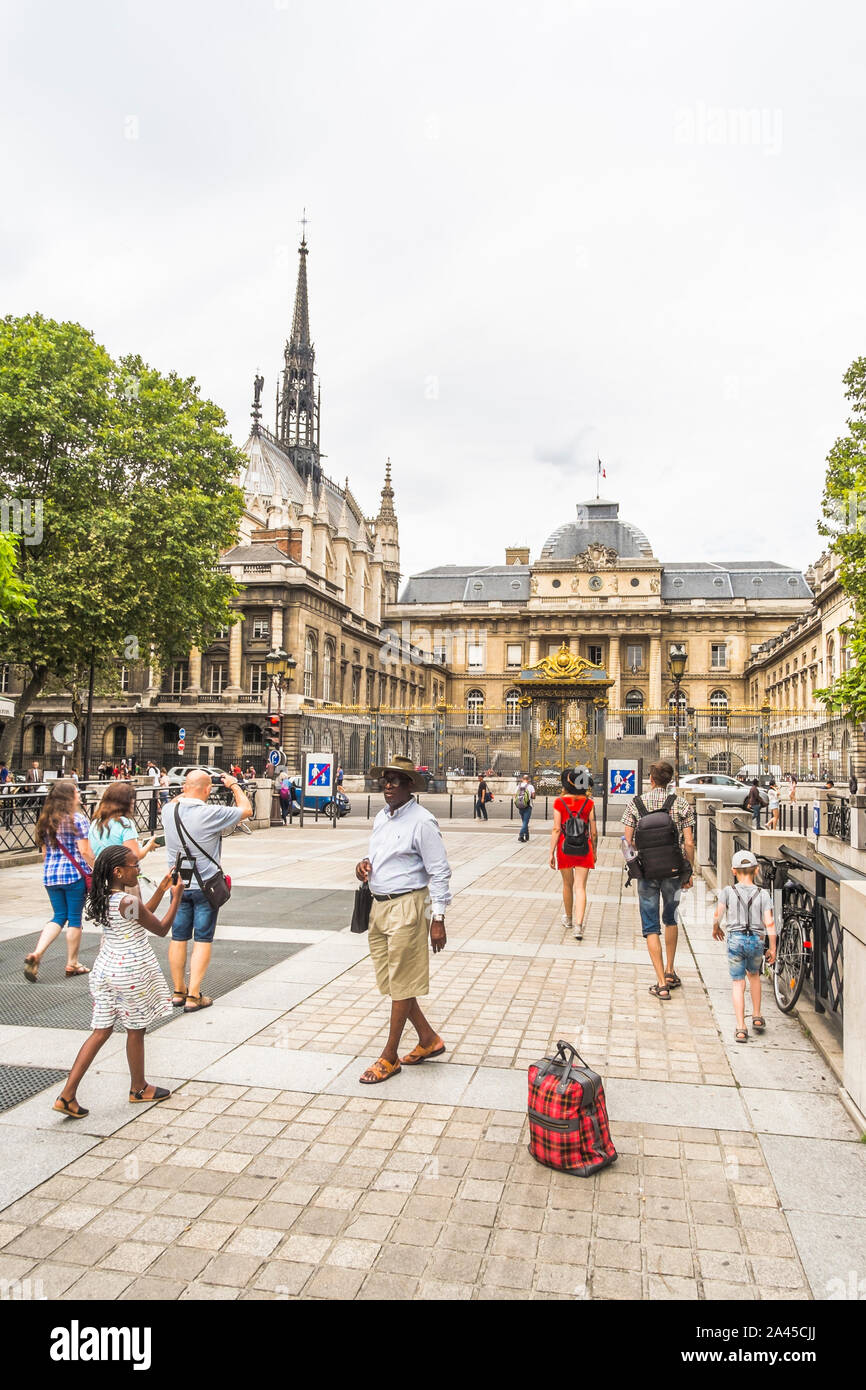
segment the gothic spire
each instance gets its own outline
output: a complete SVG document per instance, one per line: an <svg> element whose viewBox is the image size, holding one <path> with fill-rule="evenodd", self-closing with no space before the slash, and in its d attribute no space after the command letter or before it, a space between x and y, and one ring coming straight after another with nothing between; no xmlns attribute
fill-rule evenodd
<svg viewBox="0 0 866 1390"><path fill-rule="evenodd" d="M391 483L391 467L390 458L387 458L385 469L385 481L381 493L382 500L379 515L380 520L391 520L396 521L396 516L394 508L394 492Z"/></svg>
<svg viewBox="0 0 866 1390"><path fill-rule="evenodd" d="M305 234L299 246L299 264L291 336L289 346L291 350L296 351L310 348L310 336L306 260L308 251Z"/></svg>
<svg viewBox="0 0 866 1390"><path fill-rule="evenodd" d="M307 278L306 215L304 215L299 253L299 265L291 333L285 347L281 386L277 411L279 441L301 478L311 478L317 486L321 479L319 406L320 397L315 380L315 352L310 333Z"/></svg>

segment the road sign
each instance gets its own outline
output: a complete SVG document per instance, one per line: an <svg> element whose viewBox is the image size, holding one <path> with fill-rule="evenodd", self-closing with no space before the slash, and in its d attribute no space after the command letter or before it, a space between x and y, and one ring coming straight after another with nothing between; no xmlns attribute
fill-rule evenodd
<svg viewBox="0 0 866 1390"><path fill-rule="evenodd" d="M177 745L178 753L183 753L185 748L185 739L179 739Z"/></svg>
<svg viewBox="0 0 866 1390"><path fill-rule="evenodd" d="M330 751L323 753L307 753L305 757L305 765L304 788L305 793L314 796L331 796L333 789L333 755Z"/></svg>
<svg viewBox="0 0 866 1390"><path fill-rule="evenodd" d="M52 730L52 736L58 744L68 747L74 744L78 734L78 730L76 725L69 721L63 721L56 724Z"/></svg>
<svg viewBox="0 0 866 1390"><path fill-rule="evenodd" d="M612 803L612 810L623 806L642 790L642 759L605 758L604 765L603 810L602 815L603 823L602 834L606 833L606 825L608 804Z"/></svg>
<svg viewBox="0 0 866 1390"><path fill-rule="evenodd" d="M181 727L178 732L178 739L181 741L185 740L185 728Z"/></svg>
<svg viewBox="0 0 866 1390"><path fill-rule="evenodd" d="M273 749L269 755L269 762L276 767L282 760L282 755L278 749Z"/></svg>

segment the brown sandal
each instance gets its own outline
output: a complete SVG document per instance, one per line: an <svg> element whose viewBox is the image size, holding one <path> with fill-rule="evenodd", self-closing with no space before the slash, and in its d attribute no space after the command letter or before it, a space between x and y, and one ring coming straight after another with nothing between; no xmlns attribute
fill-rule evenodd
<svg viewBox="0 0 866 1390"><path fill-rule="evenodd" d="M172 993L172 1007L179 1007L184 1006L188 997L188 992L185 988L181 990L174 990Z"/></svg>
<svg viewBox="0 0 866 1390"><path fill-rule="evenodd" d="M70 978L75 976L86 975L90 973L89 969L79 964L73 967L65 967L65 977Z"/></svg>
<svg viewBox="0 0 866 1390"><path fill-rule="evenodd" d="M375 1084L385 1081L402 1070L400 1062L392 1064L385 1059L381 1057L364 1072L359 1079L362 1084Z"/></svg>
<svg viewBox="0 0 866 1390"><path fill-rule="evenodd" d="M213 999L203 994L199 995L186 994L187 1001L184 1005L184 1012L197 1012L213 1005ZM190 1001L197 1001L191 1005Z"/></svg>
<svg viewBox="0 0 866 1390"><path fill-rule="evenodd" d="M25 978L32 983L36 983L37 981L39 966L39 961L35 955L32 954L25 957L24 970Z"/></svg>
<svg viewBox="0 0 866 1390"><path fill-rule="evenodd" d="M63 1096L59 1096L52 1107L56 1111L65 1114L71 1118L83 1118L90 1114L88 1110L83 1108L74 1101L67 1101ZM74 1104L75 1109L71 1108Z"/></svg>
<svg viewBox="0 0 866 1390"><path fill-rule="evenodd" d="M441 1038L437 1036L430 1048L424 1048L419 1044L414 1047L411 1052L401 1059L403 1065L414 1065L443 1054L446 1050Z"/></svg>

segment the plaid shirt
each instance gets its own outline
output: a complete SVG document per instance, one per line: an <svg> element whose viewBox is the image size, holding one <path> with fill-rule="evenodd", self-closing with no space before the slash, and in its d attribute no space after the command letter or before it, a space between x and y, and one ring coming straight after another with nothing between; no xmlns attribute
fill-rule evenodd
<svg viewBox="0 0 866 1390"><path fill-rule="evenodd" d="M44 861L43 882L45 886L68 886L79 881L81 877L74 865L68 860L59 847L56 848L47 840ZM89 828L88 818L80 811L74 815L74 830L66 827L58 832L58 839L73 858L85 871L89 867L83 859L77 849L76 840L87 839Z"/></svg>
<svg viewBox="0 0 866 1390"><path fill-rule="evenodd" d="M689 828L694 832L696 819L694 810L684 798L677 794L675 803L671 809L682 841L684 830ZM670 793L667 788L652 786L641 798L648 812L661 809ZM628 805L623 816L622 823L623 828L636 827L640 816L633 799Z"/></svg>

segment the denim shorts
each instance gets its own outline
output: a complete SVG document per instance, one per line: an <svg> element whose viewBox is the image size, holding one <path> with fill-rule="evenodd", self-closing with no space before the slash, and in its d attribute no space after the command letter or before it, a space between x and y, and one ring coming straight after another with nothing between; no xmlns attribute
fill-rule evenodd
<svg viewBox="0 0 866 1390"><path fill-rule="evenodd" d="M200 889L188 889L183 894L172 926L171 940L188 942L194 936L195 941L208 943L213 941L217 919L218 910L211 906Z"/></svg>
<svg viewBox="0 0 866 1390"><path fill-rule="evenodd" d="M743 932L733 932L728 936L727 947L730 978L735 981L744 979L746 972L750 975L760 974L763 966L764 952L764 938Z"/></svg>
<svg viewBox="0 0 866 1390"><path fill-rule="evenodd" d="M85 881L80 876L75 882L65 885L45 885L53 912L52 920L62 927L67 926L71 929L80 929L82 925L82 914L86 893Z"/></svg>
<svg viewBox="0 0 866 1390"><path fill-rule="evenodd" d="M681 880L678 876L658 880L636 879L641 922L642 933L645 938L652 934L660 934L662 922L665 926L675 925L677 921L677 913L682 891Z"/></svg>

